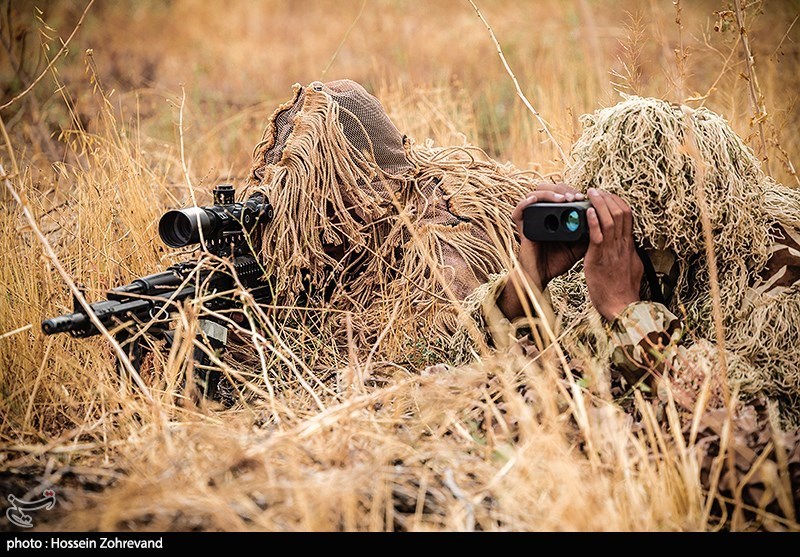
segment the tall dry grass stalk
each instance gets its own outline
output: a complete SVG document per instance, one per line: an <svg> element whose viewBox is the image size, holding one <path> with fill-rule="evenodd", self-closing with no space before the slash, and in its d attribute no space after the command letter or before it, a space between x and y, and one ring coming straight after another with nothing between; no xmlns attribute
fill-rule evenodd
<svg viewBox="0 0 800 557"><path fill-rule="evenodd" d="M379 343L365 347L351 326L352 344L343 350L317 333L313 311L304 323L279 322L240 287L237 292L247 310L244 322L219 314L242 339L251 364L212 355L213 362L237 389L230 409L187 396L182 383L192 372L198 320L209 313L204 293L176 315L176 341L169 350L157 346L140 378L145 390L118 377L114 345L105 338L44 337L38 330L43 318L70 311L69 288L80 286L88 302L100 299L108 288L155 271L187 255L165 251L154 226L164 209L187 203L206 204L213 184L225 180L241 185L267 115L290 95L290 84L318 79L322 62L326 79L353 78L374 90L404 134L439 144L479 144L495 157L546 176L559 174L566 157L559 146L573 141L577 116L609 100L611 71L619 71L619 40L625 40L625 16L637 3L581 9L596 20L582 23L569 3L488 2L480 8L493 23L490 34L464 2L404 3L318 2L311 6L272 2L227 5L177 0L171 4L91 4L85 18L64 4L50 4L41 17L56 29L81 29L61 43L69 50L37 65L30 48L10 42L0 66L4 83L2 117L7 129L0 157L19 199L4 196L0 216L0 279L6 299L0 311L0 488L23 498L53 486L59 499L55 510L35 516L40 530L219 530L324 531L588 530L691 531L731 527L705 505L719 496L702 488L694 436L683 436L675 405L668 405L666 428L643 399L635 401L639 423L617 406L596 378L608 378L608 367L587 361L583 380L566 373L562 331L550 329L535 357L513 349L458 368L436 363L428 347L413 347L406 361L386 361ZM687 91L709 91L703 102L724 112L738 131L748 130L748 92L736 75L744 68L734 61L721 74L722 59L699 55L685 58ZM760 55L780 45L765 32L779 21L792 39L791 18L780 9L751 20L750 45L760 60L761 86L791 127L798 119L789 94L799 83L790 63ZM649 28L642 27L640 93L658 96L675 85L656 69L670 50L654 44ZM798 529L790 519L751 508L736 528ZM685 44L717 4L693 3L680 6ZM28 43L39 28L32 15L12 4L3 8L3 38L11 27L27 25ZM519 82L537 99L534 114L546 115L551 141L541 141L541 122L533 122ZM651 8L668 43L675 14L672 5ZM594 33L593 58L573 46L576 35L589 24ZM796 138L776 128L777 144L791 161L800 151ZM709 44L725 50L733 39L720 32ZM785 169L773 169L777 178L791 176ZM781 48L797 56L788 38Z"/></svg>
<svg viewBox="0 0 800 557"><path fill-rule="evenodd" d="M741 0L734 0L736 21L741 40L745 61L746 77L753 113L753 123L757 126L764 166L767 174L771 175L764 125L764 122L768 116L764 102L764 98L760 87L755 69L754 55L751 48L746 25L744 11Z"/></svg>
<svg viewBox="0 0 800 557"><path fill-rule="evenodd" d="M490 25L473 1L469 0L479 18L485 25L489 33L496 48L503 65L513 82L518 95L523 102L525 106L531 113L542 127L542 130L546 135L549 141L553 143L560 156L560 162L563 164L569 164L569 160L561 147L552 134L547 124L540 114L531 103L523 91L516 76L511 69L499 43Z"/></svg>

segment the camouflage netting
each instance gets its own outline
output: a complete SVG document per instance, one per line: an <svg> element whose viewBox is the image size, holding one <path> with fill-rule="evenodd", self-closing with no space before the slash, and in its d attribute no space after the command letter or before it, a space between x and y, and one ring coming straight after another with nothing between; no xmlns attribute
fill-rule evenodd
<svg viewBox="0 0 800 557"><path fill-rule="evenodd" d="M760 395L779 401L783 416L796 423L800 393L800 299L797 284L780 289L766 289L761 276L775 239L800 226L800 192L780 185L764 174L757 158L722 117L705 108L694 110L656 99L627 96L622 102L583 117L584 132L571 150L573 164L565 174L566 182L583 191L595 186L617 194L629 202L634 212L634 237L644 247L667 248L677 255L679 274L669 309L684 319L690 339L714 339L709 270L700 217L702 209L707 212L713 235L727 348L733 356L729 356L729 380L748 398ZM561 313L573 344L588 346L590 354L607 359L610 349L599 325L599 317L590 306L581 268L577 266L571 273L552 282L550 288L556 310Z"/></svg>
<svg viewBox="0 0 800 557"><path fill-rule="evenodd" d="M379 341L380 349L373 357L393 361L437 362L454 358L451 338L469 322L461 305L465 298L489 277L505 268L518 243L510 215L519 198L532 189L539 176L494 161L472 146L435 147L429 142L419 146L399 133L376 98L355 82L343 80L294 87L294 97L273 113L262 142L255 148L253 169L246 194L263 190L275 208L276 219L264 232L261 249L267 272L275 280L276 300L276 321L311 324L347 355L348 335L359 348L369 350ZM471 326L478 345L482 335ZM299 306L314 308L312 317Z"/></svg>

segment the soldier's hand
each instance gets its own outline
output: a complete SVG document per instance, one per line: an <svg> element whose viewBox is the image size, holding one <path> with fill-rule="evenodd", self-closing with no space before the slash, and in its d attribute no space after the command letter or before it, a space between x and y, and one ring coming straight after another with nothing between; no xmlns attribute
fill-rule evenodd
<svg viewBox="0 0 800 557"><path fill-rule="evenodd" d="M537 188L518 203L512 213L512 219L518 230L520 238L520 246L518 258L518 267L510 274L508 283L498 301L499 307L510 320L523 314L523 310L517 292L525 292L524 284L526 280L540 291L545 288L551 279L567 272L586 252L588 242L574 243L534 242L526 238L523 232L523 210L530 205L542 202L568 202L584 200L584 194L562 183L540 183Z"/></svg>
<svg viewBox="0 0 800 557"><path fill-rule="evenodd" d="M623 199L610 193L592 188L587 193L592 206L587 212L587 218L590 240L584 259L584 271L591 302L602 316L610 321L618 315L630 304L639 300L640 285L644 270L643 264L636 251L632 230L633 220L630 207Z"/></svg>

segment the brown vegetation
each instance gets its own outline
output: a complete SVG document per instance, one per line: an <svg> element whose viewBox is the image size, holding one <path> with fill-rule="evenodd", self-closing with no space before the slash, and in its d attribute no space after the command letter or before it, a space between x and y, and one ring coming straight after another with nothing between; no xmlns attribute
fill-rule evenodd
<svg viewBox="0 0 800 557"><path fill-rule="evenodd" d="M500 354L461 368L431 365L423 347L406 362L371 361L369 370L352 365L351 354L331 355L322 341L307 336L300 352L295 331L277 332L261 346L285 373L231 368L231 374L255 374L250 395L230 408L191 402L180 389L188 344L155 361L143 379L149 392L120 381L108 340L42 336L38 327L43 318L71 311L71 296L57 265L95 301L109 288L161 269L178 258L159 241L155 224L163 211L195 197L203 205L215 183L243 184L268 115L291 95L291 84L349 77L376 94L402 133L440 145L470 142L496 158L546 175L562 172L562 156L580 133L579 115L616 102L621 92L660 97L722 113L783 185L799 184L793 163L800 154L798 4L774 0L745 3L638 1L477 1L522 91L542 120L531 114L497 52L496 44L468 1L411 2L398 0L218 2L93 2L63 53L62 46L79 23L86 3L7 1L0 4L0 89L2 204L0 215L0 275L5 301L0 307L0 496L34 497L53 486L59 504L33 517L40 530L515 530L634 530L799 529L790 512L742 507L741 501L704 488L693 438L674 428L661 428L645 410L641 429L602 392L564 375L556 346L533 361L519 353ZM178 321L183 331L196 326L196 308L189 305ZM588 377L603 377L607 369L592 369Z"/></svg>

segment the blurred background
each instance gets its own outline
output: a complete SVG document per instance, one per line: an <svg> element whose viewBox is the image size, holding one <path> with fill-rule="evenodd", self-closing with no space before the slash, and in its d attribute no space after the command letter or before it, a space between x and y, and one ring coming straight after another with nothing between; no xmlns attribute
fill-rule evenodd
<svg viewBox="0 0 800 557"><path fill-rule="evenodd" d="M400 129L420 141L429 137L440 143L467 141L485 148L490 155L523 166L558 170L561 160L519 98L488 31L469 0L259 0L145 0L127 2L95 0L66 52L25 99L4 110L2 115L24 158L41 167L64 156L52 138L78 124L91 131L98 113L96 87L101 87L124 125L165 157L176 148L177 107L183 98L184 145L192 173L209 181L242 175L269 114L291 95L291 84L347 78L357 80L380 98ZM792 162L798 151L798 50L800 2L782 0L743 2L746 28L758 83L749 80L733 2L715 0L681 1L661 0L544 0L533 2L482 0L475 2L493 30L525 96L543 117L565 152L580 131L579 115L619 101L621 93L660 97L696 107L702 104L724 115L762 156L769 155L771 173L783 183L796 183ZM88 2L11 0L3 2L3 48L0 52L0 95L5 103L39 76L78 22ZM753 121L753 87L758 105L765 113L761 132Z"/></svg>

